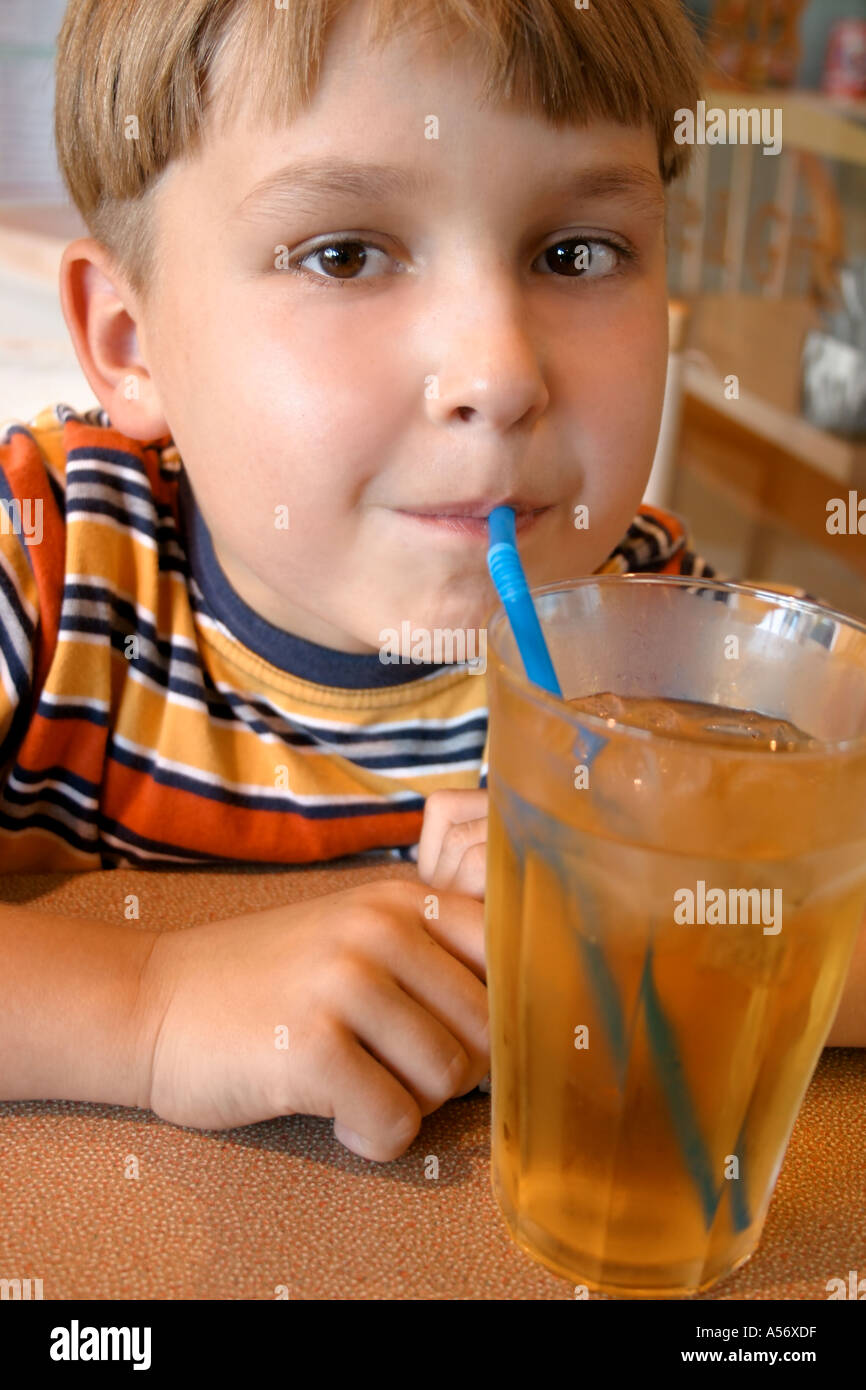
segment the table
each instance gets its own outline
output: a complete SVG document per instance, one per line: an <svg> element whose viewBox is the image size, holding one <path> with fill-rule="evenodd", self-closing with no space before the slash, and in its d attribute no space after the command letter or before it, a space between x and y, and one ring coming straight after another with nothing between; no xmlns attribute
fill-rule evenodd
<svg viewBox="0 0 866 1390"><path fill-rule="evenodd" d="M68 1102L0 1102L0 1278L42 1278L45 1300L273 1300L572 1300L574 1286L534 1262L513 1243L495 1202L489 1175L490 1097L476 1090L427 1116L413 1145L393 1163L377 1164L353 1155L334 1138L330 1119L294 1115L224 1132L177 1127L137 1109ZM756 1256L705 1299L827 1299L827 1280L866 1274L866 1049L825 1049L797 1121ZM311 868L160 872L121 869L96 873L8 875L0 879L0 900L73 915L97 915L129 927L170 930L327 893L379 878L415 876L413 864L355 861ZM124 896L134 890L142 902L140 922L124 921ZM439 1178L425 1177L425 1158L439 1158Z"/></svg>

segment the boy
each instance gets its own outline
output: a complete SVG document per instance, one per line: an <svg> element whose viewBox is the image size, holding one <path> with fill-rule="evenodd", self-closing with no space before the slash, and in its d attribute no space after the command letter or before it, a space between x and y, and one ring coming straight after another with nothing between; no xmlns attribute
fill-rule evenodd
<svg viewBox="0 0 866 1390"><path fill-rule="evenodd" d="M521 513L521 555L533 585L609 568L709 574L675 517L638 508L653 457L666 365L664 184L682 168L672 114L697 100L695 39L675 0L598 0L585 12L562 0L530 0L518 21L505 5L453 4L446 27L426 26L430 9L359 2L330 21L332 5L73 0L59 38L56 131L62 170L93 235L70 244L63 258L60 296L77 355L102 408L82 418L65 406L7 430L0 452L7 503L39 502L40 541L2 535L4 685L0 870L13 871L194 863L314 861L380 849L408 853L420 835L419 876L439 889L439 919L425 918L423 882L390 881L167 935L5 908L0 911L0 1092L6 1099L52 1097L141 1105L172 1122L220 1129L295 1111L334 1117L336 1137L356 1153L381 1161L401 1154L431 1110L474 1087L489 1067L483 932L486 728L484 683L464 665L389 665L380 660L383 630L479 630L496 600L486 572L483 515L505 500ZM275 1024L289 1027L290 1050L273 1048ZM589 529L574 528L576 505L589 507Z"/></svg>

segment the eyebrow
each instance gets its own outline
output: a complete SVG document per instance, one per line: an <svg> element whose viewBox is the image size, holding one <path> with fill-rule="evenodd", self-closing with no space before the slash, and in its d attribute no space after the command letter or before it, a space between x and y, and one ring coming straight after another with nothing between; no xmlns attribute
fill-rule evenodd
<svg viewBox="0 0 866 1390"><path fill-rule="evenodd" d="M247 193L234 211L234 218L253 221L284 211L287 202L299 211L315 212L318 207L337 198L382 202L397 198L423 195L433 187L434 174L387 164L367 163L329 158L305 161L285 166L266 176ZM565 196L584 201L618 198L632 204L637 210L651 213L664 206L665 191L659 175L639 165L622 164L591 167L571 173L537 195Z"/></svg>

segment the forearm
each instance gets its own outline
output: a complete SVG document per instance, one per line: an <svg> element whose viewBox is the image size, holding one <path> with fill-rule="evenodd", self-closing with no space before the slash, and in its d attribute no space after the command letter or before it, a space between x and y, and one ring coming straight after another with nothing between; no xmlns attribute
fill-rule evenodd
<svg viewBox="0 0 866 1390"><path fill-rule="evenodd" d="M855 947L837 1014L825 1046L866 1046L866 918L864 918Z"/></svg>
<svg viewBox="0 0 866 1390"><path fill-rule="evenodd" d="M147 1104L150 1032L138 985L158 935L152 932L121 927L95 919L62 916L0 903L0 1100L66 1099L136 1106Z"/></svg>

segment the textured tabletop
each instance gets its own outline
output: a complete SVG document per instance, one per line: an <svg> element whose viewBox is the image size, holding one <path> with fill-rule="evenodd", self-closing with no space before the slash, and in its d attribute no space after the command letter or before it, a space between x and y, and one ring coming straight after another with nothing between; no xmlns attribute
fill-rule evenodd
<svg viewBox="0 0 866 1390"><path fill-rule="evenodd" d="M140 1110L67 1102L0 1103L0 1278L41 1278L46 1299L511 1299L574 1299L574 1287L537 1264L513 1245L492 1193L489 1168L490 1098L476 1091L428 1115L411 1147L393 1163L376 1164L355 1156L334 1139L331 1120L294 1115L228 1131L202 1131L174 1126ZM866 1049L827 1049L823 1055L793 1133L757 1254L706 1298L826 1300L828 1280L866 1274ZM0 877L0 899L72 915L101 916L129 927L174 929L327 893L380 877L414 877L412 865L388 863L276 871L149 873L121 870L75 875L25 875ZM124 921L124 897L134 891L140 898L140 922ZM429 1155L438 1158L438 1178L427 1177Z"/></svg>

